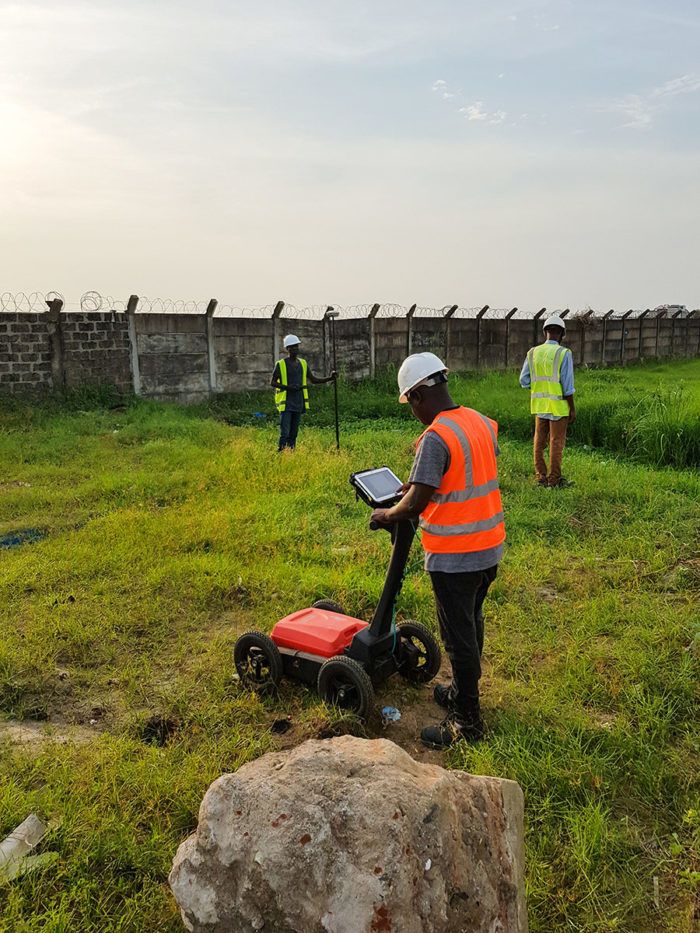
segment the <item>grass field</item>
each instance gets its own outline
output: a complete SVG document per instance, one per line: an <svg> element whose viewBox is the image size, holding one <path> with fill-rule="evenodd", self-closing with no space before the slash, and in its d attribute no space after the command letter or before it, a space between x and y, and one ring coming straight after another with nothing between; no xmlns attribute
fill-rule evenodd
<svg viewBox="0 0 700 933"><path fill-rule="evenodd" d="M269 395L230 398L190 411L130 399L119 405L104 392L34 405L6 404L0 417L0 536L35 529L43 538L0 551L0 717L46 721L56 741L23 746L0 739L0 838L33 810L57 823L45 845L61 856L53 868L0 889L0 929L20 933L182 930L165 878L178 842L195 827L198 804L211 779L273 748L333 730L334 716L300 688L286 686L278 700L262 700L242 692L232 677L231 650L237 634L249 628L269 629L277 617L322 596L338 599L351 613L366 617L380 590L389 541L366 532L367 508L354 502L347 480L350 471L384 462L405 476L418 427L395 403L394 385L343 388L343 450L333 451L328 389L319 389L296 454L278 457ZM507 552L489 601L483 694L489 737L479 747L457 747L444 756L445 766L515 778L525 790L529 913L533 931L692 931L700 915L700 832L698 686L700 651L700 362L580 374L576 433L564 459L574 489L548 492L532 485L526 394L513 387L513 374L455 379L455 397L498 418L502 426L500 469L509 536ZM400 614L434 625L432 594L416 547L401 598ZM391 681L379 696L408 712L428 695ZM281 739L270 732L271 721L289 713L295 728ZM145 741L161 719L174 730L164 745ZM370 721L366 734L381 734L381 726Z"/></svg>

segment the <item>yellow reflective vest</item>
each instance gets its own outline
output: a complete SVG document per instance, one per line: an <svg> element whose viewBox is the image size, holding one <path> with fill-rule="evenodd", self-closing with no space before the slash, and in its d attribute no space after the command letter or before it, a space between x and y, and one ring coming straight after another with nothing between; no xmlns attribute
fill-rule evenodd
<svg viewBox="0 0 700 933"><path fill-rule="evenodd" d="M564 400L561 382L561 369L565 354L572 351L559 345L544 343L528 350L528 361L530 373L531 413L536 414L549 414L559 417L563 417L569 415L569 407L568 402Z"/></svg>
<svg viewBox="0 0 700 933"><path fill-rule="evenodd" d="M286 359L280 359L277 364L279 368L280 378L283 388L275 391L275 402L278 412L284 412L286 405L288 380L287 377L287 363ZM307 361L299 357L298 359L302 369L302 390L304 402L304 410L309 410L309 401L307 380L308 368Z"/></svg>

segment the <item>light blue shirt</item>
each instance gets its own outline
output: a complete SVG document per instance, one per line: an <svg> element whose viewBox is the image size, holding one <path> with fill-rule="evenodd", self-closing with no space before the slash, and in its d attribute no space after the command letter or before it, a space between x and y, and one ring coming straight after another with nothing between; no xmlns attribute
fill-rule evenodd
<svg viewBox="0 0 700 933"><path fill-rule="evenodd" d="M560 373L560 378L562 389L562 395L565 397L573 395L575 391L574 385L573 366L573 358L570 350L564 353ZM529 389L531 384L531 377L528 357L526 356L520 375L520 385L522 388ZM560 420L562 416L558 416L548 413L544 413L537 416L546 420ZM547 344L557 345L557 341L551 340L546 340Z"/></svg>

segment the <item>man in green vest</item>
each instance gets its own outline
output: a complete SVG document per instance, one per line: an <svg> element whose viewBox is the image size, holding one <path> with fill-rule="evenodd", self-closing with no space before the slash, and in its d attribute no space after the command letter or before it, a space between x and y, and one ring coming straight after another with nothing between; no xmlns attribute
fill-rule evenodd
<svg viewBox="0 0 700 933"><path fill-rule="evenodd" d="M288 358L277 361L270 383L275 390L275 403L280 415L280 436L278 450L280 452L287 448L294 450L302 414L309 409L308 383L321 384L332 382L336 377L335 370L327 377L318 377L313 374L306 360L299 357L300 341L296 335L290 334L284 337L283 343Z"/></svg>
<svg viewBox="0 0 700 933"><path fill-rule="evenodd" d="M571 351L561 345L565 332L565 321L560 317L554 314L544 322L545 342L529 350L520 375L520 386L530 389L531 403L531 413L535 415L534 460L537 481L539 485L550 488L570 486L570 482L561 476L562 460L568 426L575 421L573 362ZM549 445L549 472L544 459L544 449Z"/></svg>

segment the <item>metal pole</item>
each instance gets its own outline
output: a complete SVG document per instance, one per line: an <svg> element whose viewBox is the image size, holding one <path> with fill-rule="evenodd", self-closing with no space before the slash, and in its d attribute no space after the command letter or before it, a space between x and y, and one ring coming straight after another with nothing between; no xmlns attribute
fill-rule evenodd
<svg viewBox="0 0 700 933"><path fill-rule="evenodd" d="M335 320L339 313L329 306L326 312L326 317L331 323L331 337L333 364L333 369L336 374L334 381L334 406L335 424L336 450L340 451L339 428L339 414L338 391L337 366Z"/></svg>

